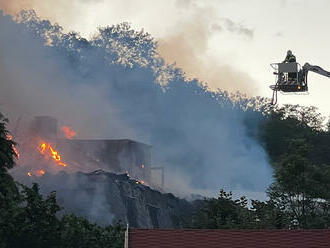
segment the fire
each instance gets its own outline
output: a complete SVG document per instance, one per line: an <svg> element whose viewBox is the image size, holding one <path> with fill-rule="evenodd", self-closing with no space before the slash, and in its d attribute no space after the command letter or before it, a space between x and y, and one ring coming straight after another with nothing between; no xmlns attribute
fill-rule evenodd
<svg viewBox="0 0 330 248"><path fill-rule="evenodd" d="M42 143L40 147L40 150L43 155L46 148L46 143Z"/></svg>
<svg viewBox="0 0 330 248"><path fill-rule="evenodd" d="M73 130L72 129L71 127L67 126L62 126L62 128L61 129L67 139L71 139L76 136L77 133Z"/></svg>
<svg viewBox="0 0 330 248"><path fill-rule="evenodd" d="M45 173L46 172L42 169L41 169L37 171L31 172L30 170L27 174L29 177L34 176L43 176Z"/></svg>
<svg viewBox="0 0 330 248"><path fill-rule="evenodd" d="M57 151L55 151L49 144L49 149L51 152L52 156L54 160L59 161L61 160L61 156L59 155Z"/></svg>
<svg viewBox="0 0 330 248"><path fill-rule="evenodd" d="M20 158L20 155L15 145L12 145L12 148L17 158ZM13 138L11 134L6 134L6 139L8 140L12 140Z"/></svg>
<svg viewBox="0 0 330 248"><path fill-rule="evenodd" d="M20 156L20 155L16 147L13 145L13 147L12 147L14 152L19 160Z"/></svg>
<svg viewBox="0 0 330 248"><path fill-rule="evenodd" d="M46 156L49 156L60 166L66 167L67 165L63 162L61 160L61 156L59 154L50 144L46 143L42 143L39 147L40 153Z"/></svg>

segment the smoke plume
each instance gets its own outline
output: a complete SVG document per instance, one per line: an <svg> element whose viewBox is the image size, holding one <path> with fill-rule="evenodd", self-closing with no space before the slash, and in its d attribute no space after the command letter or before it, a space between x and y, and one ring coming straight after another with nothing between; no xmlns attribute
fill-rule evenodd
<svg viewBox="0 0 330 248"><path fill-rule="evenodd" d="M39 20L29 11L18 25L10 17L0 15L1 30L0 37L0 95L1 111L8 115L12 121L20 117L31 118L36 115L52 115L77 130L77 138L130 138L153 145L153 166L166 166L166 178L177 178L181 173L190 189L216 189L223 187L240 190L264 191L271 180L271 173L266 154L255 138L249 134L256 131L261 114L252 110L245 110L233 104L224 92L210 92L197 80L186 80L179 69L165 64L156 52L156 45L150 36L142 32L135 32L126 24L100 29L93 39L87 40L74 34L62 33L61 28ZM164 86L160 85L157 80L161 74L166 74L169 82ZM237 82L236 73L232 71L231 83ZM172 183L169 187L175 188L178 184L171 180L165 180ZM249 119L251 126L245 125Z"/></svg>
<svg viewBox="0 0 330 248"><path fill-rule="evenodd" d="M217 35L222 35L228 33L232 34L233 39L244 38L248 43L253 37L253 30L228 18L221 17L208 2L201 4L202 3L192 0L174 0L168 2L168 9L169 15L175 15L172 13L174 8L176 15L182 15L182 19L164 21L170 23L164 34L157 38L159 43L158 51L163 58L170 64L174 63L184 71L187 78L197 78L207 84L209 88L216 91L219 88L233 92L238 91L243 92L251 96L256 94L258 90L253 79L246 73L222 60L221 54L213 54L217 51L209 52L209 42ZM86 11L97 6L102 9L116 9L116 11L125 13L130 10L124 9L118 5L133 6L138 10L129 13L133 16L138 16L136 12L144 12L145 16L149 16L151 12L155 10L157 4L152 1L144 1L143 8L137 3L126 0L124 5L121 1L110 1L112 2L93 0L77 0L69 1L61 0L57 1L41 0L16 0L10 1L4 0L0 0L0 9L3 9L5 13L13 15L24 9L34 9L39 16L64 25L65 30L78 27L77 23L81 22L81 26L85 26L90 23L82 23L81 16L88 14ZM131 20L131 16L120 13L122 21ZM88 19L95 19L95 16L88 16ZM154 26L159 26L156 22Z"/></svg>

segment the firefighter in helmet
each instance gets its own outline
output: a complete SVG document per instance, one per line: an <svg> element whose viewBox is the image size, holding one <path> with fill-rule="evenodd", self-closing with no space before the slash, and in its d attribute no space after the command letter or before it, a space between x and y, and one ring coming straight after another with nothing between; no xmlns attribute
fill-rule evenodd
<svg viewBox="0 0 330 248"><path fill-rule="evenodd" d="M293 54L291 50L288 50L287 53L285 60L284 59L283 63L287 63L296 62L296 58ZM288 80L291 81L296 81L297 79L297 73L293 72L289 72L288 75Z"/></svg>
<svg viewBox="0 0 330 248"><path fill-rule="evenodd" d="M283 63L293 62L296 62L296 58L293 54L291 50L288 50L287 53L285 60L284 59Z"/></svg>

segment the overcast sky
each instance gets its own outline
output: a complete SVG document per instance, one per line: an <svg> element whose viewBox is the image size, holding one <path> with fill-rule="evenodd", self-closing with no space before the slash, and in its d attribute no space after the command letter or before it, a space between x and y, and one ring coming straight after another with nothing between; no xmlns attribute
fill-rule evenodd
<svg viewBox="0 0 330 248"><path fill-rule="evenodd" d="M159 51L170 63L176 61L178 66L182 67L189 77L197 77L206 82L214 89L218 87L230 90L240 90L251 95L271 96L269 85L275 83L269 63L283 61L287 49L292 50L300 64L307 62L318 65L330 71L330 35L329 31L330 15L330 0L316 0L312 1L302 0L202 0L71 0L0 0L0 8L7 13L12 13L23 8L34 8L39 15L57 22L68 30L75 30L87 37L92 36L98 26L104 26L124 22L129 22L138 30L143 29L153 35L160 45ZM317 74L309 73L310 94L302 96L286 95L279 95L279 103L295 103L318 106L325 115L330 115L330 103L328 90L330 86L330 80Z"/></svg>

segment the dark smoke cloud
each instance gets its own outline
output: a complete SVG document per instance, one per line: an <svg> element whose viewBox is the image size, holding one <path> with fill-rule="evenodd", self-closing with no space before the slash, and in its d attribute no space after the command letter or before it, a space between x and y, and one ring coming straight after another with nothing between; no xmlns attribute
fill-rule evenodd
<svg viewBox="0 0 330 248"><path fill-rule="evenodd" d="M207 91L198 80L186 81L179 69L165 66L155 54L154 44L150 36L137 32L145 43L128 38L132 31L125 25L103 30L90 41L68 34L62 34L47 22L30 21L25 24L16 24L10 18L0 15L1 30L0 37L0 94L1 110L9 114L13 121L19 116L30 118L35 115L52 115L73 127L81 137L94 138L130 138L153 145L153 165L166 167L166 180L172 188L185 184L187 190L198 189L210 189L215 190L221 187L240 190L264 191L271 180L271 173L265 152L255 139L247 133L257 128L260 114L253 111L245 111L233 105L225 94ZM170 79L164 87L159 84L157 70L170 74ZM52 46L45 46L45 40L38 38L37 32L42 33L46 30L52 38ZM239 75L233 72L231 80L234 85ZM251 124L249 130L245 124L248 119ZM123 60L132 66L122 65ZM26 24L33 31L28 31Z"/></svg>

